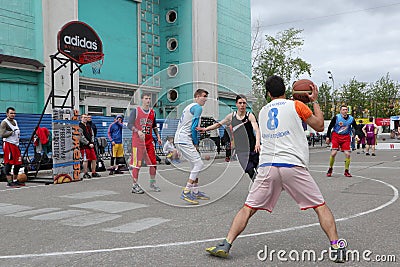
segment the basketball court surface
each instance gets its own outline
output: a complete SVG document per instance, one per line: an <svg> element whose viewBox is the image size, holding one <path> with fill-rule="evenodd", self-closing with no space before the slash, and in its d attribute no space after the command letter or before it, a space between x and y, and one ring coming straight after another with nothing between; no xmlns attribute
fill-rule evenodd
<svg viewBox="0 0 400 267"><path fill-rule="evenodd" d="M295 203L284 191L273 213L260 211L251 218L247 228L235 242L227 259L214 258L205 252L205 248L212 246L225 237L234 216L244 203L249 185L249 177L242 175L238 162L225 163L223 159L204 162L210 165L200 175L200 184L206 185L200 189L209 194L212 200L201 202L199 206L191 206L178 198L187 178L187 163L182 163L176 168L170 165L160 165L157 179L162 191L158 193L150 192L140 195L131 193L131 179L129 174L110 176L105 173L99 178L58 185L48 185L28 183L26 187L18 189L7 189L3 183L0 190L0 233L1 239L0 266L201 266L334 266L327 256L322 260L318 258L323 250L328 249L328 240L320 227L314 210L300 211ZM348 249L359 252L359 260L354 259L346 266L396 266L400 260L400 215L398 192L400 185L400 150L377 150L377 157L353 153L350 169L353 178L344 177L344 154L337 154L333 177L326 177L330 151L326 148L311 148L310 153L310 169L336 219L340 238L347 239ZM142 168L139 180L144 189L148 191L148 168ZM301 253L313 250L317 256L316 261L301 259ZM300 254L300 259L295 261L295 250ZM279 250L286 252L278 259Z"/></svg>

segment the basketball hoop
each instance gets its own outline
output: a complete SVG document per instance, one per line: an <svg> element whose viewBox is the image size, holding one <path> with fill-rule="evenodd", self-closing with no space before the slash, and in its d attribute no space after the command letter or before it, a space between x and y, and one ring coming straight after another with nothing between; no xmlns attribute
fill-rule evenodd
<svg viewBox="0 0 400 267"><path fill-rule="evenodd" d="M84 64L88 64L89 62L92 68L93 74L100 74L100 71L102 66L104 62L104 54L100 52L86 52L79 55L79 63Z"/></svg>

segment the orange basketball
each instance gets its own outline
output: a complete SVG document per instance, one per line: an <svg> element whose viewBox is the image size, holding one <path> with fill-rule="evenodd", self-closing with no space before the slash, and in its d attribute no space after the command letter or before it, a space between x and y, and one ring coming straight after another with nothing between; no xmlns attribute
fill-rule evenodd
<svg viewBox="0 0 400 267"><path fill-rule="evenodd" d="M310 102L308 95L312 94L312 88L309 86L313 84L314 83L310 80L306 79L302 79L297 81L293 84L293 91L292 89L293 98L296 100L303 101L301 102L306 103Z"/></svg>
<svg viewBox="0 0 400 267"><path fill-rule="evenodd" d="M27 175L24 173L20 173L22 174L18 174L17 179L17 181L21 183L25 183L27 180Z"/></svg>

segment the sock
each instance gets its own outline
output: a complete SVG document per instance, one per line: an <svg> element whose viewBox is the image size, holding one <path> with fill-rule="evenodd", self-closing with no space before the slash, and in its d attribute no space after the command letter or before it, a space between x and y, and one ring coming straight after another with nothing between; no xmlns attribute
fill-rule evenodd
<svg viewBox="0 0 400 267"><path fill-rule="evenodd" d="M189 183L188 182L185 188L184 187L184 192L186 192L186 193L190 191L191 191L192 187L193 189L193 184Z"/></svg>
<svg viewBox="0 0 400 267"><path fill-rule="evenodd" d="M198 194L199 190L198 183L193 184L193 185L192 189L193 187L193 192L194 194Z"/></svg>
<svg viewBox="0 0 400 267"><path fill-rule="evenodd" d="M334 168L333 167L335 161L335 158L332 156L330 156L330 159L329 164L330 168Z"/></svg>
<svg viewBox="0 0 400 267"><path fill-rule="evenodd" d="M350 158L346 158L345 161L345 169L348 170L349 170L350 162Z"/></svg>
<svg viewBox="0 0 400 267"><path fill-rule="evenodd" d="M156 181L155 179L150 179L149 182L150 180L150 185L154 184Z"/></svg>
<svg viewBox="0 0 400 267"><path fill-rule="evenodd" d="M331 242L330 240L331 247L335 249L338 249L339 248L338 244L338 240L332 240Z"/></svg>

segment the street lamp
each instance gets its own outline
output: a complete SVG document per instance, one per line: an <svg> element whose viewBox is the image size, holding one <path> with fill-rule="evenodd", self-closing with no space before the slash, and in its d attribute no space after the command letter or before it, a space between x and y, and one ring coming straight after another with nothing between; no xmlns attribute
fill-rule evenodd
<svg viewBox="0 0 400 267"><path fill-rule="evenodd" d="M333 75L331 71L328 71L329 76L328 78L332 80L332 95L331 93L332 97L332 118L335 114L333 113L335 113L334 96L334 79Z"/></svg>

